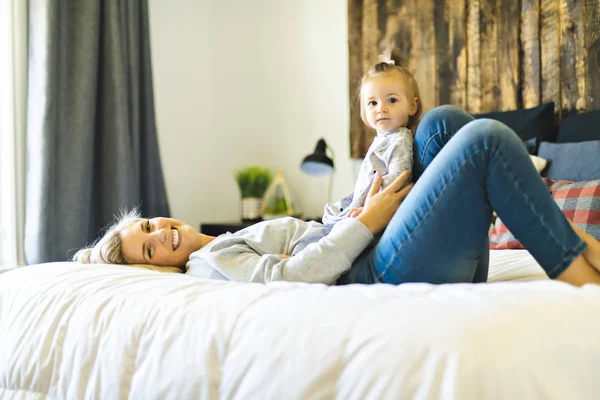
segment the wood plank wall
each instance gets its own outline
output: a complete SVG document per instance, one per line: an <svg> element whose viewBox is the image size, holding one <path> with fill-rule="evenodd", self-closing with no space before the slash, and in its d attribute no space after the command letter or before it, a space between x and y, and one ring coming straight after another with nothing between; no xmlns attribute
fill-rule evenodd
<svg viewBox="0 0 600 400"><path fill-rule="evenodd" d="M406 58L406 62L419 84L425 111L441 104L454 104L474 113L530 108L549 101L555 101L558 118L568 114L600 109L600 0L348 0L349 31L350 93L353 105L351 113L350 136L352 158L363 158L375 133L363 125L355 102L358 82L364 70L375 61L386 43L393 41Z"/></svg>

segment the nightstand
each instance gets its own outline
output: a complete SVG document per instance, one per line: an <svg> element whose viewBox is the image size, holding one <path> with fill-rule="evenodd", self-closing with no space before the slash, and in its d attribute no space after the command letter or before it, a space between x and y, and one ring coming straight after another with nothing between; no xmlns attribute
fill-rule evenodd
<svg viewBox="0 0 600 400"><path fill-rule="evenodd" d="M253 221L215 222L211 223L201 223L199 226L199 232L211 236L217 236L229 232L233 233L250 226L262 221L263 220L255 220ZM313 221L321 223L321 218L301 218L305 221Z"/></svg>
<svg viewBox="0 0 600 400"><path fill-rule="evenodd" d="M199 232L211 236L218 236L227 232L235 232L250 226L261 221L237 221L239 222L207 223L201 223L199 226Z"/></svg>

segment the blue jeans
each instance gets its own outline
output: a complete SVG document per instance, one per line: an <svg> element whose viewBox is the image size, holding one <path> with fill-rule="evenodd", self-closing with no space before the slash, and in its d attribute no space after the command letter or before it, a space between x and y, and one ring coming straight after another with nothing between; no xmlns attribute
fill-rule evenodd
<svg viewBox="0 0 600 400"><path fill-rule="evenodd" d="M357 283L385 283L426 282L430 283L485 282L488 274L489 248L488 232L494 211L534 257L551 278L557 278L587 246L571 228L568 222L553 200L546 186L535 169L521 140L511 129L498 121L487 119L474 120L471 115L454 106L441 106L430 111L424 116L415 133L413 174L418 180L395 214L378 241L364 251L355 261L351 269L338 280L338 284Z"/></svg>

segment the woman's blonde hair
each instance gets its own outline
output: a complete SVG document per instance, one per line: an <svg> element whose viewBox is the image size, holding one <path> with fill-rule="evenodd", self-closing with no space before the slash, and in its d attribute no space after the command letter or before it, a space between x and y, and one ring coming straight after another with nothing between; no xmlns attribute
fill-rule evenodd
<svg viewBox="0 0 600 400"><path fill-rule="evenodd" d="M122 211L115 216L115 222L107 227L105 233L95 243L88 247L81 249L73 256L72 261L88 264L96 263L107 264L130 264L123 254L120 235L121 231L132 224L142 220L138 209L134 209L130 211Z"/></svg>
<svg viewBox="0 0 600 400"><path fill-rule="evenodd" d="M380 61L370 67L362 77L359 83L357 94L358 105L360 110L360 115L363 122L370 127L367 120L362 95L362 89L365 82L372 77L382 73L386 73L397 72L403 81L412 92L412 96L407 100L411 101L416 98L417 105L417 109L414 115L410 116L406 127L414 133L423 110L421 99L417 82L413 75L403 64L403 59L394 47L389 47L379 56Z"/></svg>

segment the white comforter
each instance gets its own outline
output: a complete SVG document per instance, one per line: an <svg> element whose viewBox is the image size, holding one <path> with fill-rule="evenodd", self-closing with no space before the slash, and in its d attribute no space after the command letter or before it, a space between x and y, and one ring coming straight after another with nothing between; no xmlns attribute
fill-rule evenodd
<svg viewBox="0 0 600 400"><path fill-rule="evenodd" d="M555 281L509 282L475 285L465 284L436 286L421 284L332 287L316 284L275 283L270 285L209 281L178 274L167 274L128 267L56 263L28 267L0 274L0 399L331 399L455 398L460 399L600 399L600 287L591 285L579 289ZM525 251L492 252L491 280L512 280L543 279L544 274Z"/></svg>

